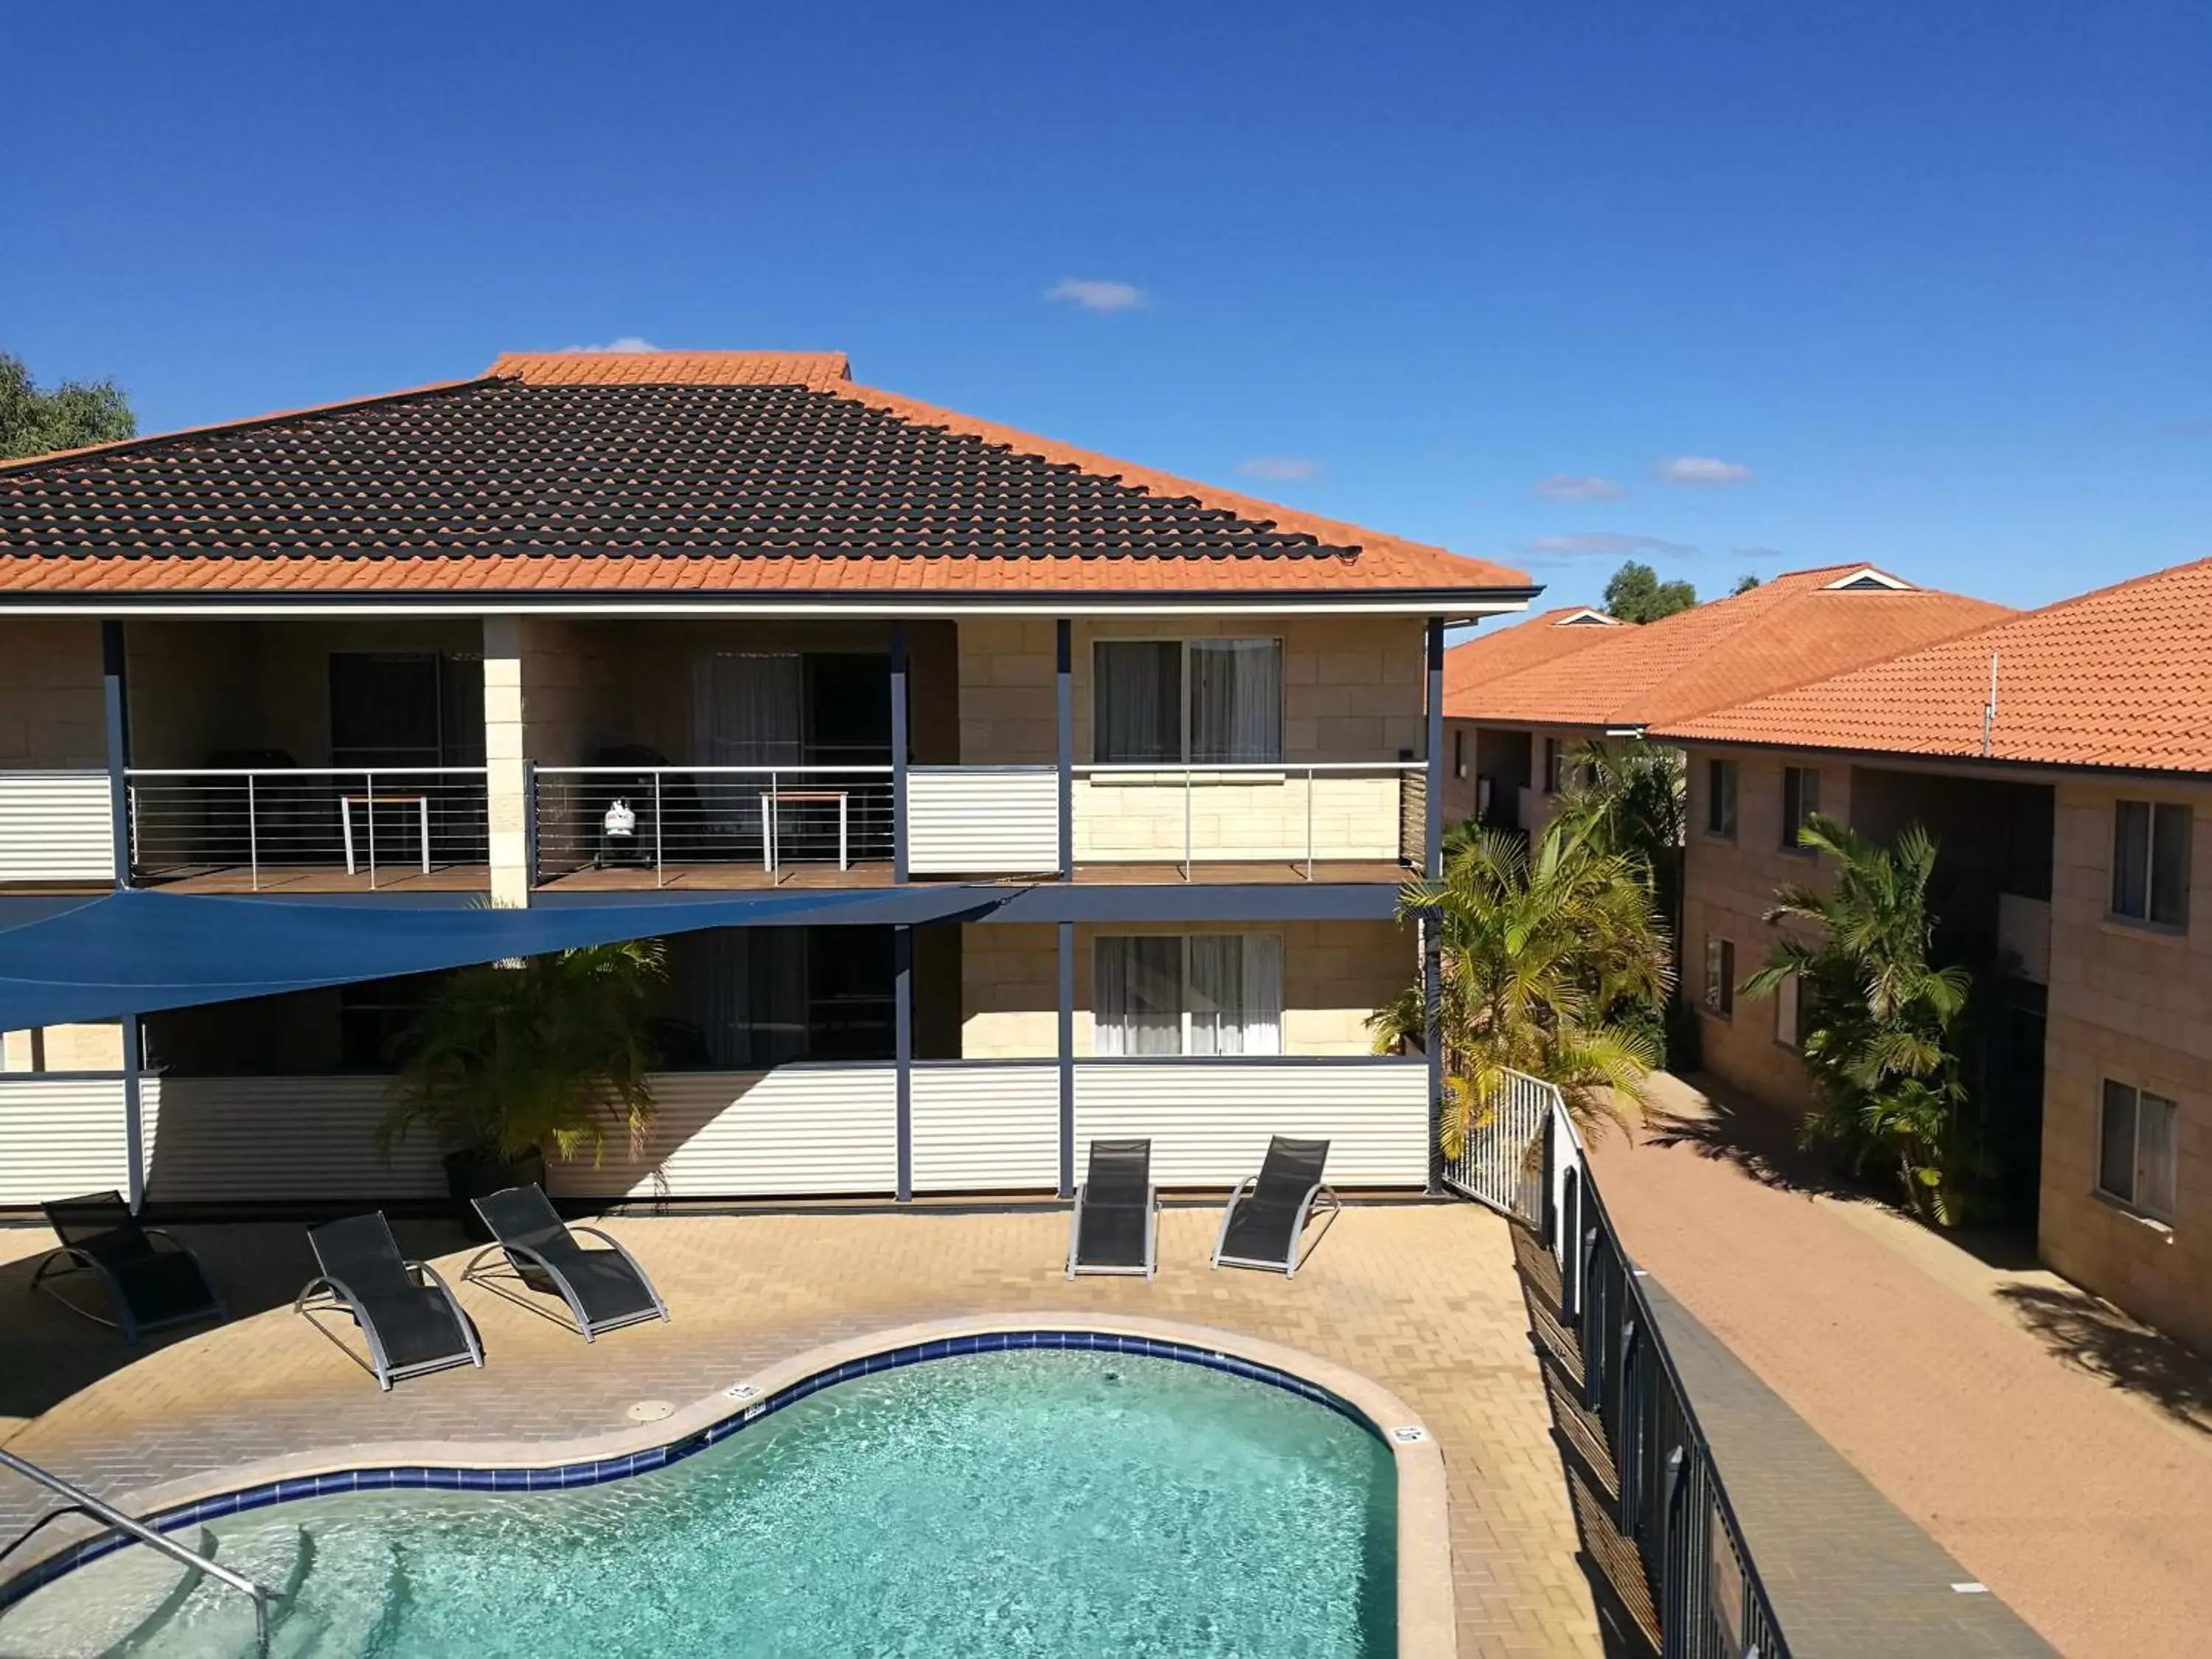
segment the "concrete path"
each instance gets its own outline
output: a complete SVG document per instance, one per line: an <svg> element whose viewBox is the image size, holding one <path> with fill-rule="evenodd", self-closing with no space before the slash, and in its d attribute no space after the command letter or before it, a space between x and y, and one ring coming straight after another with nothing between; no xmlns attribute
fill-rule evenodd
<svg viewBox="0 0 2212 1659"><path fill-rule="evenodd" d="M1654 1121L1633 1142L1614 1133L1591 1147L1599 1187L1631 1253L1871 1482L2063 1652L2083 1659L2153 1659L2212 1650L2212 1435L2200 1425L2211 1391L2203 1364L2045 1272L1993 1264L1873 1203L1825 1190L1753 1107L1663 1077L1654 1080Z"/></svg>
<svg viewBox="0 0 2212 1659"><path fill-rule="evenodd" d="M1461 1656L1596 1656L1604 1651L1505 1223L1469 1204L1354 1206L1337 1222L1297 1279L1206 1267L1218 1214L1210 1208L1170 1208L1164 1217L1157 1280L1064 1279L1066 1212L809 1212L617 1220L608 1223L656 1276L675 1322L621 1330L588 1346L556 1323L471 1285L459 1295L483 1332L488 1365L413 1379L387 1395L289 1308L313 1267L299 1226L186 1227L242 1316L154 1345L137 1358L115 1336L69 1317L25 1290L32 1255L51 1243L42 1230L0 1231L0 1443L112 1497L288 1451L423 1437L558 1440L619 1427L634 1401L697 1400L772 1361L839 1338L962 1313L1109 1310L1231 1328L1328 1358L1381 1382L1423 1415L1446 1457ZM459 1282L459 1231L441 1225L401 1224L401 1243ZM44 1507L33 1489L0 1476L0 1542Z"/></svg>

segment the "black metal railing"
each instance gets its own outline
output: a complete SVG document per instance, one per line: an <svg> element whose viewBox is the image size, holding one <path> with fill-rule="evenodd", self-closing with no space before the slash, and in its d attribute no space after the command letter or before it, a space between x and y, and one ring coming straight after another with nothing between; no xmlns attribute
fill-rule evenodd
<svg viewBox="0 0 2212 1659"><path fill-rule="evenodd" d="M1582 1403L1601 1423L1619 1475L1615 1526L1639 1553L1661 1632L1661 1659L1786 1659L1788 1648L1673 1356L1669 1353L1638 1270L1623 1248L1595 1185L1581 1139L1553 1085L1510 1073L1510 1098L1469 1141L1488 1137L1499 1141L1445 1166L1448 1182L1530 1224L1558 1266L1560 1317L1577 1337L1583 1359ZM1468 1178L1486 1167L1526 1169L1533 1178L1495 1183L1497 1194L1470 1187ZM1539 1090L1548 1097L1548 1109L1538 1114L1512 1109Z"/></svg>

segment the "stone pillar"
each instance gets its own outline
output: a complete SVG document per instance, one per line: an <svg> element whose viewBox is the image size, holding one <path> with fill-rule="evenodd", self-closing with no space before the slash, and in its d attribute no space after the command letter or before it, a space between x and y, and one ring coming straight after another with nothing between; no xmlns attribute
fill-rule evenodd
<svg viewBox="0 0 2212 1659"><path fill-rule="evenodd" d="M529 799L526 759L524 669L526 622L514 616L492 616L483 620L483 679L489 854L492 904L501 908L526 908L531 886Z"/></svg>

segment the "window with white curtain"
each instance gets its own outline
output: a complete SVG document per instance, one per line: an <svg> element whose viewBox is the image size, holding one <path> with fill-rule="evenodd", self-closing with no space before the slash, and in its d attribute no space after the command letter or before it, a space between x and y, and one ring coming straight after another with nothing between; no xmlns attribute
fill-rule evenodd
<svg viewBox="0 0 2212 1659"><path fill-rule="evenodd" d="M1160 1054L1213 1055L1270 1054L1281 1053L1282 958L1280 937L1272 933L1100 937L1096 942L1094 983L1094 1052L1103 1056Z"/></svg>
<svg viewBox="0 0 2212 1659"><path fill-rule="evenodd" d="M1283 665L1279 639L1097 641L1094 645L1093 757L1099 763L1274 763L1283 758Z"/></svg>
<svg viewBox="0 0 2212 1659"><path fill-rule="evenodd" d="M1800 1045L1800 977L1794 972L1784 975L1777 986L1775 994L1776 1042L1796 1050Z"/></svg>

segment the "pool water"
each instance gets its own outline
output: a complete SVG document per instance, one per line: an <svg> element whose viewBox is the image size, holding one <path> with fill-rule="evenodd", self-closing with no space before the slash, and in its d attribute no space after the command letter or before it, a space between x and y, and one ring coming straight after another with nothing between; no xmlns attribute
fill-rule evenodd
<svg viewBox="0 0 2212 1659"><path fill-rule="evenodd" d="M810 1396L671 1468L593 1487L544 1493L387 1492L304 1500L212 1524L217 1558L295 1588L279 1610L276 1654L398 1659L767 1656L1373 1656L1395 1653L1395 1477L1388 1449L1361 1425L1285 1390L1175 1360L1079 1350L1017 1350L930 1362L848 1381ZM155 1659L235 1652L242 1607L201 1587L120 1650ZM125 1551L58 1581L25 1602L98 1596L100 1577L143 1551Z"/></svg>

